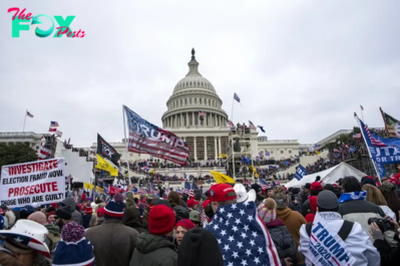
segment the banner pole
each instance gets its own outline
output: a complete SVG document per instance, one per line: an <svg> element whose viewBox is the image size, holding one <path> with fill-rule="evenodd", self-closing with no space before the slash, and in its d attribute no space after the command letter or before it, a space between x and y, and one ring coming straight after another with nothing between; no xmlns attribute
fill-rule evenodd
<svg viewBox="0 0 400 266"><path fill-rule="evenodd" d="M231 116L231 120L233 124L234 122L233 118L234 110L234 101L235 101L233 97L232 101Z"/></svg>
<svg viewBox="0 0 400 266"><path fill-rule="evenodd" d="M24 120L23 129L23 133L25 129L26 118L27 114L27 110L26 109Z"/></svg>
<svg viewBox="0 0 400 266"><path fill-rule="evenodd" d="M131 185L130 172L130 164L128 156L128 144L129 140L127 140L126 131L126 120L125 116L124 105L122 106L123 118L124 132L124 136L126 149L125 153L126 155L128 170L128 179L129 185Z"/></svg>
<svg viewBox="0 0 400 266"><path fill-rule="evenodd" d="M355 112L354 115L355 119L356 119L361 131L361 133L363 137L366 147L368 151L369 156L372 161L372 163L376 172L380 182L381 182L381 179L379 171L377 169L377 165L376 167L375 161L372 157L372 155L367 143L366 138L363 132L363 130L361 126L360 121L357 115L356 114ZM363 122L365 123L364 120Z"/></svg>

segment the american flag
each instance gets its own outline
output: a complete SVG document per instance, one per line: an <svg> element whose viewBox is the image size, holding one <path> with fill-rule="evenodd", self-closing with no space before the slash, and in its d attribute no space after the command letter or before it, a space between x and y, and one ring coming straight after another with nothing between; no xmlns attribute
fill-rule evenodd
<svg viewBox="0 0 400 266"><path fill-rule="evenodd" d="M252 183L248 180L245 178L244 177L243 183L248 185L250 188L252 185Z"/></svg>
<svg viewBox="0 0 400 266"><path fill-rule="evenodd" d="M257 127L261 129L260 130L264 133L265 133L265 131L263 127L263 126L258 125Z"/></svg>
<svg viewBox="0 0 400 266"><path fill-rule="evenodd" d="M129 131L129 139L128 148L129 152L147 154L170 161L182 165L186 165L190 149L185 142L173 133L160 128L144 119L124 105L124 107Z"/></svg>
<svg viewBox="0 0 400 266"><path fill-rule="evenodd" d="M54 121L50 121L50 126L53 127L58 127L59 126L58 122Z"/></svg>
<svg viewBox="0 0 400 266"><path fill-rule="evenodd" d="M263 179L259 178L259 184L262 188L263 190L271 188L270 184L266 181Z"/></svg>
<svg viewBox="0 0 400 266"><path fill-rule="evenodd" d="M206 115L206 113L200 110L199 111L199 117L205 117Z"/></svg>
<svg viewBox="0 0 400 266"><path fill-rule="evenodd" d="M31 118L35 117L30 113L31 112L26 111L26 116L30 117Z"/></svg>
<svg viewBox="0 0 400 266"><path fill-rule="evenodd" d="M235 92L233 97L234 99L235 100L240 103L240 98Z"/></svg>
<svg viewBox="0 0 400 266"><path fill-rule="evenodd" d="M50 127L49 130L49 132L55 132L58 130L55 128Z"/></svg>
<svg viewBox="0 0 400 266"><path fill-rule="evenodd" d="M228 124L229 127L233 127L234 129L235 126L232 121L228 120L227 124Z"/></svg>
<svg viewBox="0 0 400 266"><path fill-rule="evenodd" d="M335 148L334 150L333 148L333 152L336 153L341 153L341 151Z"/></svg>
<svg viewBox="0 0 400 266"><path fill-rule="evenodd" d="M219 244L222 253L225 266L234 266L238 265L245 266L265 266L281 265L279 257L275 246L270 235L265 226L259 217L256 210L256 206L254 202L247 202L228 205L219 207L210 224L204 228L208 230L214 234Z"/></svg>
<svg viewBox="0 0 400 266"><path fill-rule="evenodd" d="M185 181L185 187L183 191L183 193L188 195L190 197L194 197L195 195L194 191L191 187L190 183L189 183Z"/></svg>
<svg viewBox="0 0 400 266"><path fill-rule="evenodd" d="M148 193L147 189L143 188L139 188L138 190L138 194L140 195L144 195L148 194Z"/></svg>
<svg viewBox="0 0 400 266"><path fill-rule="evenodd" d="M360 120L360 122L366 133L365 139L366 138L368 138L371 142L372 146L383 147L387 146L387 145L379 140L370 132L368 127Z"/></svg>
<svg viewBox="0 0 400 266"><path fill-rule="evenodd" d="M39 160L47 159L50 158L51 154L51 150L45 147L41 146L39 150Z"/></svg>
<svg viewBox="0 0 400 266"><path fill-rule="evenodd" d="M249 120L249 124L251 129L254 130L256 130L256 128L254 124Z"/></svg>
<svg viewBox="0 0 400 266"><path fill-rule="evenodd" d="M361 138L361 133L354 133L353 136L354 139L358 139Z"/></svg>
<svg viewBox="0 0 400 266"><path fill-rule="evenodd" d="M360 108L363 112L364 110L364 109L362 105L360 105Z"/></svg>
<svg viewBox="0 0 400 266"><path fill-rule="evenodd" d="M56 136L61 138L62 136L62 132L58 130L56 132Z"/></svg>

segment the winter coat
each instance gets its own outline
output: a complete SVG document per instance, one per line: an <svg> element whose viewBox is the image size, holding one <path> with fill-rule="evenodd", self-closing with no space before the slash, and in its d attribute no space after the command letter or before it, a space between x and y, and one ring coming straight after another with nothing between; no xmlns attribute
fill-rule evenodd
<svg viewBox="0 0 400 266"><path fill-rule="evenodd" d="M301 214L296 211L292 211L290 208L286 208L282 210L277 210L277 218L281 218L282 219L284 224L290 233L293 237L296 244L296 249L298 248L300 239L300 229L302 225L307 223L305 219ZM304 264L304 259L300 256L301 255L297 252L296 251L298 264L300 265Z"/></svg>
<svg viewBox="0 0 400 266"><path fill-rule="evenodd" d="M302 209L301 213L305 218L307 215L307 214L312 212L311 210L311 206L310 201L308 198L302 205Z"/></svg>
<svg viewBox="0 0 400 266"><path fill-rule="evenodd" d="M84 216L83 214L82 221L82 225L85 229L89 228L90 223L92 216L92 214L85 214Z"/></svg>
<svg viewBox="0 0 400 266"><path fill-rule="evenodd" d="M45 240L45 242L48 247L50 251L51 255L53 255L54 250L56 246L60 240L61 236L60 233L60 229L58 226L51 224L48 224L44 225L48 231L49 232Z"/></svg>
<svg viewBox="0 0 400 266"><path fill-rule="evenodd" d="M124 215L122 219L122 223L127 226L133 228L139 232L139 234L143 232L148 231L144 228L143 228L139 210L137 207L132 205L133 206L126 207L124 210Z"/></svg>
<svg viewBox="0 0 400 266"><path fill-rule="evenodd" d="M189 217L189 209L186 207L181 206L177 206L172 209L174 210L176 217L176 222L183 219L188 219Z"/></svg>
<svg viewBox="0 0 400 266"><path fill-rule="evenodd" d="M129 265L132 266L136 266L140 265L143 266L178 266L178 256L174 249L173 243L164 236L154 235L148 232L144 232L139 235L137 242L136 249L134 250L132 258Z"/></svg>
<svg viewBox="0 0 400 266"><path fill-rule="evenodd" d="M93 253L95 257L95 266L109 266L113 265L124 266L128 265L137 241L138 233L135 229L123 225L119 219L105 219L103 223L100 225L86 230L86 237L92 244L94 248Z"/></svg>
<svg viewBox="0 0 400 266"><path fill-rule="evenodd" d="M282 265L286 265L284 259L289 257L294 266L297 265L296 249L296 245L292 235L291 235L281 219L277 219L267 224L265 224L277 249L278 254Z"/></svg>
<svg viewBox="0 0 400 266"><path fill-rule="evenodd" d="M339 214L341 214L344 220L352 222L358 222L369 235L370 233L370 228L368 222L368 218L379 217L385 217L385 214L382 209L378 206L370 202L363 200L354 200L350 201L344 202L339 205ZM371 235L370 236L371 241L374 241Z"/></svg>
<svg viewBox="0 0 400 266"><path fill-rule="evenodd" d="M81 213L78 212L75 208L75 203L72 197L65 198L62 202L63 205L68 207L69 210L71 214L72 218L71 220L74 221L80 225L82 225L82 217Z"/></svg>
<svg viewBox="0 0 400 266"><path fill-rule="evenodd" d="M390 247L388 243L384 240L378 239L373 243L379 252L381 256L381 266L388 266L397 265L400 260L400 242L394 249Z"/></svg>

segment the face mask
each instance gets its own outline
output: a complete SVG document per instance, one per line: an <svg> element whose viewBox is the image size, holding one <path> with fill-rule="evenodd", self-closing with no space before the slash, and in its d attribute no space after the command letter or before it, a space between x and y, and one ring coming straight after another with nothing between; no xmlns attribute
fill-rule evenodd
<svg viewBox="0 0 400 266"><path fill-rule="evenodd" d="M212 209L211 204L209 204L205 209L205 213L211 220L213 217L214 213Z"/></svg>

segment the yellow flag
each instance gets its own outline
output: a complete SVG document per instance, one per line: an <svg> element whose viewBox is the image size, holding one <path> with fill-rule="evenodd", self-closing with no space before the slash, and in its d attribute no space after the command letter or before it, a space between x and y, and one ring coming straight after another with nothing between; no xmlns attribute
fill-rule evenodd
<svg viewBox="0 0 400 266"><path fill-rule="evenodd" d="M315 151L315 152L318 156L320 153L320 151Z"/></svg>
<svg viewBox="0 0 400 266"><path fill-rule="evenodd" d="M230 177L219 172L214 171L210 171L212 175L217 183L230 183L235 184L235 181Z"/></svg>
<svg viewBox="0 0 400 266"><path fill-rule="evenodd" d="M97 160L98 162L95 168L103 170L109 172L111 176L118 176L118 170L112 167L112 165L106 161L100 156L97 153Z"/></svg>
<svg viewBox="0 0 400 266"><path fill-rule="evenodd" d="M84 182L84 189L87 189L92 190L94 186L94 185Z"/></svg>
<svg viewBox="0 0 400 266"><path fill-rule="evenodd" d="M103 189L99 187L96 187L96 192L98 192L102 194L103 193Z"/></svg>
<svg viewBox="0 0 400 266"><path fill-rule="evenodd" d="M222 158L227 158L227 154L221 154L220 152L219 156Z"/></svg>

